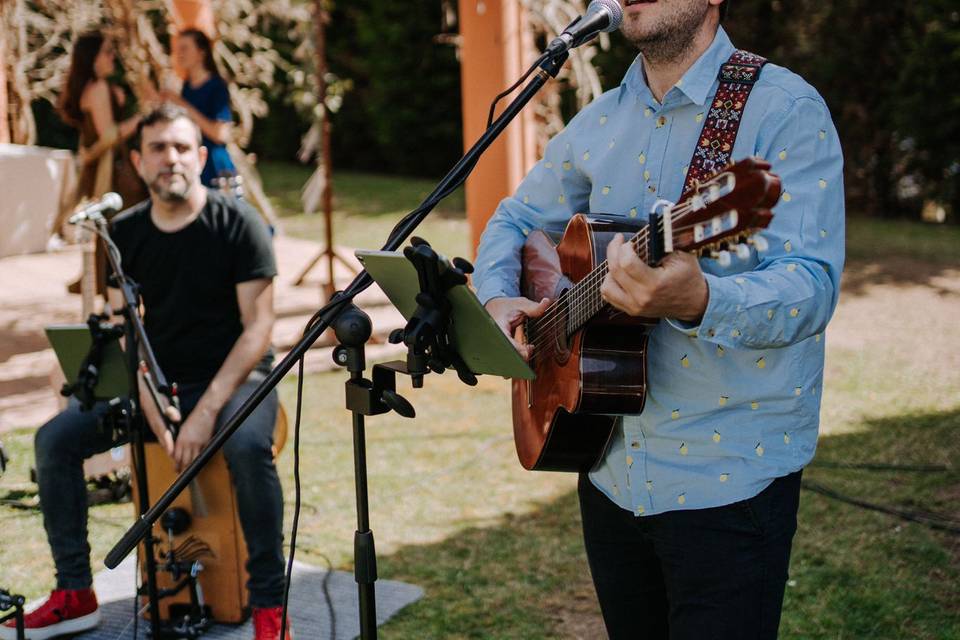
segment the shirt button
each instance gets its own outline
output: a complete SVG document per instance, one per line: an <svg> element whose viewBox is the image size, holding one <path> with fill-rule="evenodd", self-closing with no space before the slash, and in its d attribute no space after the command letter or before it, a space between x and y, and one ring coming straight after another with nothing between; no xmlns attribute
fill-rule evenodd
<svg viewBox="0 0 960 640"><path fill-rule="evenodd" d="M660 116L657 121L657 124L658 128L665 126L667 122L667 118L664 116Z"/></svg>
<svg viewBox="0 0 960 640"><path fill-rule="evenodd" d="M637 441L632 441L630 446L631 446L632 449L636 449L635 450L640 448L640 443Z"/></svg>
<svg viewBox="0 0 960 640"><path fill-rule="evenodd" d="M626 463L628 467L632 466L633 462L633 457L628 455L626 458Z"/></svg>

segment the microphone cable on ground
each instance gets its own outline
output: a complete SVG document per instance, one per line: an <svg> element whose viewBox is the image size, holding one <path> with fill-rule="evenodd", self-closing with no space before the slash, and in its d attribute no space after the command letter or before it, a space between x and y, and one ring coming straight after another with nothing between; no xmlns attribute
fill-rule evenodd
<svg viewBox="0 0 960 640"><path fill-rule="evenodd" d="M898 471L923 473L944 472L948 471L948 467L944 465L930 464L914 464L910 465L881 463L852 463L828 461L820 461L814 460L807 467L814 467L838 469L845 469L875 471Z"/></svg>
<svg viewBox="0 0 960 640"><path fill-rule="evenodd" d="M906 521L922 524L932 529L960 536L960 520L946 514L927 511L906 509L879 504L846 495L822 484L809 480L801 480L801 488L829 498L864 509L891 515ZM807 465L811 467L878 472L893 471L898 472L931 473L945 472L949 470L947 466L934 464L907 464L856 462L852 463L816 460Z"/></svg>

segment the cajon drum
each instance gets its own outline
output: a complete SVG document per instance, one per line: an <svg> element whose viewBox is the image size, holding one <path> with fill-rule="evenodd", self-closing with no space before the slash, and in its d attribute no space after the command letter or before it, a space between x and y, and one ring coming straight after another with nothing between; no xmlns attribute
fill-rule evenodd
<svg viewBox="0 0 960 640"><path fill-rule="evenodd" d="M204 515L196 513L193 489L185 491L173 502L171 508L181 507L191 515L192 523L183 533L173 536L174 548L193 536L209 547L212 554L201 559L204 568L199 577L205 603L210 607L212 618L218 622L229 623L242 623L248 615L247 571L245 567L248 555L239 519L236 497L224 456L220 450L194 480L201 496ZM151 501L155 500L170 486L177 476L171 459L157 442L149 442L145 446L148 492ZM171 620L171 607L190 607L189 587L160 601L160 619ZM287 417L282 405L278 405L278 409L274 432L274 458L278 455L287 439ZM153 529L153 536L159 542L153 546L159 563L170 546L169 536L158 520ZM174 587L174 582L169 572L157 571L157 586L159 590ZM144 545L140 544L139 556L142 585L147 581ZM136 474L132 474L133 494L136 513L140 513ZM146 595L142 599L146 605Z"/></svg>

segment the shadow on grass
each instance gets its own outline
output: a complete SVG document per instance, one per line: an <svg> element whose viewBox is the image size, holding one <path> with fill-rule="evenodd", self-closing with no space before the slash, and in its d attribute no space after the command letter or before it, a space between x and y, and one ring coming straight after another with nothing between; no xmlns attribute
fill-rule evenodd
<svg viewBox="0 0 960 640"><path fill-rule="evenodd" d="M943 286L943 281L952 277L960 267L960 263L944 262L935 262L904 256L893 255L879 259L854 258L849 261L845 267L842 279L843 296L852 295L856 296L865 294L868 287L879 285L891 285L904 287L915 286L928 287L941 296L953 296L960 305L960 288L956 287L950 288Z"/></svg>
<svg viewBox="0 0 960 640"><path fill-rule="evenodd" d="M603 638L602 626L582 545L579 510L575 492L570 492L529 515L519 516L507 514L495 528L467 528L455 536L437 544L405 547L380 561L383 576L415 583L426 588L426 598L404 612L383 630L383 638Z"/></svg>
<svg viewBox="0 0 960 640"><path fill-rule="evenodd" d="M791 586L787 589L781 638L960 638L960 537L878 512L866 510L806 491L801 498L800 531L795 541L791 567ZM960 408L943 412L905 415L864 420L864 431L822 438L816 458L803 477L847 496L875 504L907 510L932 512L960 519L956 498L960 480ZM902 466L941 466L941 471L873 470L816 465L826 462L853 465L867 463Z"/></svg>
<svg viewBox="0 0 960 640"><path fill-rule="evenodd" d="M930 286L942 294L958 295L958 288L946 289L937 281L950 271L960 269L960 225L934 225L905 220L883 220L850 216L847 220L846 241L847 268L844 273L844 295L859 295L869 285L881 284Z"/></svg>
<svg viewBox="0 0 960 640"><path fill-rule="evenodd" d="M507 515L493 528L469 528L437 544L404 547L380 562L382 576L423 585L428 595L383 629L383 638L605 638L583 551L576 495L571 492L523 517ZM960 634L960 539L882 514L864 510L804 491L780 638L953 638ZM884 471L811 466L804 477L860 499L902 508L958 515L956 499L960 478L960 410L868 420L863 432L823 438L817 461L898 465L940 465L946 469L934 472Z"/></svg>

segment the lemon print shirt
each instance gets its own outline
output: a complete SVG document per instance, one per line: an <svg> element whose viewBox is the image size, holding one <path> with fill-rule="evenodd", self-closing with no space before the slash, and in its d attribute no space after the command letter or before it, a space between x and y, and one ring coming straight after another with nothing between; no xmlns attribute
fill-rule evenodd
<svg viewBox="0 0 960 640"><path fill-rule="evenodd" d="M799 76L774 64L767 64L748 102L732 158L758 156L767 160L782 180L783 191L770 227L762 233L770 248L722 268L715 260L700 260L710 291L709 305L699 326L668 319L653 328L648 345L649 391L643 414L620 419L610 446L589 477L613 502L641 517L672 510L710 508L755 496L776 478L800 469L813 457L817 439L824 357L824 330L836 305L844 256L844 207L841 147L828 110L820 95ZM622 83L587 106L548 145L543 159L529 172L514 196L502 201L480 241L474 281L483 304L495 297L519 295L520 249L533 228L562 228L573 214L594 212L643 220L658 199L678 200L688 165L717 88L718 70L735 49L722 28L712 45L658 104L647 86L639 57L628 70Z"/></svg>

